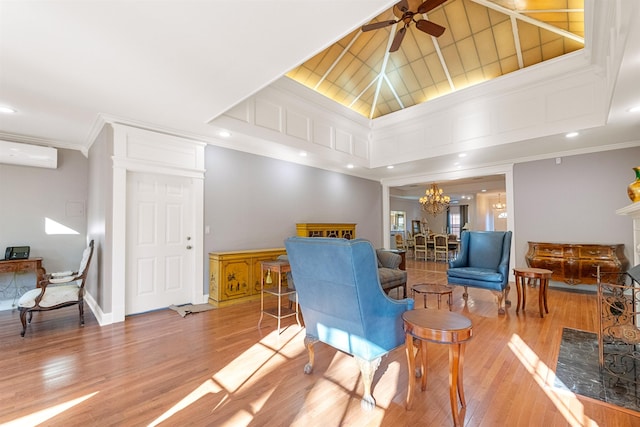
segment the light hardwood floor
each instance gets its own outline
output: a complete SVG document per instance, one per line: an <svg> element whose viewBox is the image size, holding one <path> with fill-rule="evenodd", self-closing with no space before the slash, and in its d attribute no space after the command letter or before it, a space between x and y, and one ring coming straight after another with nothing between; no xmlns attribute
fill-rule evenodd
<svg viewBox="0 0 640 427"><path fill-rule="evenodd" d="M307 358L303 345L304 331L288 319L286 330L277 336L274 319L266 318L258 332L259 303L248 303L182 317L167 309L126 318L126 322L100 328L89 311L85 327L78 327L77 307L36 314L23 339L17 311L0 311L0 422L10 425L119 426L168 425L227 426L447 426L452 425L448 391L448 355L445 345L429 345L429 379L426 392L416 391L412 411L405 411L408 374L404 348L397 349L385 357L375 376L373 394L378 404L372 412L363 412L359 406L363 386L354 360L320 343L316 344L316 365L312 375L302 374ZM464 384L467 403L465 426L640 426L640 416L558 390L549 385L552 381L563 327L596 331L596 295L549 289L549 316L540 319L535 294L531 292L526 313L515 314L516 295L514 286L510 296L514 303L505 316L498 316L495 298L489 291L470 290L468 302L463 302L461 288L454 289L454 311L465 314L473 321L474 337L468 344L464 364ZM445 283L445 265L408 260L409 285L422 282Z"/></svg>

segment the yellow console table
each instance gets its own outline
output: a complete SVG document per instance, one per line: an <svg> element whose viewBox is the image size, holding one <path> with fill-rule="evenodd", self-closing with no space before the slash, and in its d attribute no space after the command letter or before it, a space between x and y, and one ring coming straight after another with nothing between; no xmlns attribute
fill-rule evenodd
<svg viewBox="0 0 640 427"><path fill-rule="evenodd" d="M297 236L304 237L326 237L352 239L356 237L355 232L356 224L352 223L296 223Z"/></svg>
<svg viewBox="0 0 640 427"><path fill-rule="evenodd" d="M262 278L261 261L273 261L280 255L286 254L285 248L219 252L209 252L209 303L216 307L220 307L248 301L261 300L261 286ZM277 285L279 277L275 276L271 288ZM286 275L283 275L282 280L286 288Z"/></svg>

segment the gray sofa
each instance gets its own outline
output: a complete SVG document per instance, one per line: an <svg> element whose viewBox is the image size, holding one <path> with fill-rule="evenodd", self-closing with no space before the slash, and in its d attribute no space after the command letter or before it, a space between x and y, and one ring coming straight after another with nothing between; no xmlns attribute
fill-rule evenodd
<svg viewBox="0 0 640 427"><path fill-rule="evenodd" d="M402 287L402 297L407 298L407 291L406 287L407 279L407 272L398 268L402 259L400 255L384 249L376 249L379 279L382 288L387 295L393 289L400 287ZM287 279L288 286L295 289L292 276L288 272ZM280 260L288 260L287 255L281 255L277 258ZM289 297L293 300L296 297Z"/></svg>

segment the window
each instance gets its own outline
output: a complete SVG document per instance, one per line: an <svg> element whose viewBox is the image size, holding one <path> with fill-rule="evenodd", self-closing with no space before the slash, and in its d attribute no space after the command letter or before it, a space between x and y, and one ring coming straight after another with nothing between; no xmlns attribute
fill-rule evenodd
<svg viewBox="0 0 640 427"><path fill-rule="evenodd" d="M391 211L391 220L390 222L392 231L400 231L404 232L406 229L406 211Z"/></svg>
<svg viewBox="0 0 640 427"><path fill-rule="evenodd" d="M449 208L448 219L448 226L449 234L454 234L459 237L461 232L461 221L460 206L452 206Z"/></svg>

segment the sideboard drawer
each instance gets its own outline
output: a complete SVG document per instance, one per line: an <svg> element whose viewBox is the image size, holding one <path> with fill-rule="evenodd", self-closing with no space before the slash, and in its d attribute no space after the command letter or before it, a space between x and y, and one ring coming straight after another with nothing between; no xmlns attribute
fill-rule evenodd
<svg viewBox="0 0 640 427"><path fill-rule="evenodd" d="M615 248L607 246L581 246L579 252L579 258L594 258L611 259L615 254Z"/></svg>

